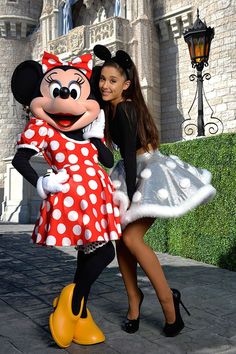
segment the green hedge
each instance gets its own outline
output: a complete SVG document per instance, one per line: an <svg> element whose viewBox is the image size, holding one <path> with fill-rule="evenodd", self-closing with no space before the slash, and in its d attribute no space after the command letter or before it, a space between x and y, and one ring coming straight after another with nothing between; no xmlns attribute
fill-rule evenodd
<svg viewBox="0 0 236 354"><path fill-rule="evenodd" d="M217 191L216 197L210 203L201 206L179 218L173 219L157 219L154 224L145 237L146 241L154 250L193 259L232 270L236 270L236 134L223 134L218 136L168 144L163 144L160 150L164 154L168 155L171 154L176 155L190 164L207 169L211 172L213 177L212 182Z"/></svg>

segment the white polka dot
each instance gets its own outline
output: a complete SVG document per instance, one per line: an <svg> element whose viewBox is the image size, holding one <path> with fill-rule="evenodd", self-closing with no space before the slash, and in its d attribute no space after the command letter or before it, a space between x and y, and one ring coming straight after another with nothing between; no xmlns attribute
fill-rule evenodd
<svg viewBox="0 0 236 354"><path fill-rule="evenodd" d="M121 225L119 224L116 225L117 229L117 231L120 235L122 232Z"/></svg>
<svg viewBox="0 0 236 354"><path fill-rule="evenodd" d="M101 177L101 178L105 179L105 177L104 173L100 170L98 172Z"/></svg>
<svg viewBox="0 0 236 354"><path fill-rule="evenodd" d="M106 184L104 179L102 179L100 180L103 187L106 188Z"/></svg>
<svg viewBox="0 0 236 354"><path fill-rule="evenodd" d="M95 223L95 226L97 230L97 231L101 232L101 227L98 221Z"/></svg>
<svg viewBox="0 0 236 354"><path fill-rule="evenodd" d="M65 146L66 146L67 149L71 151L75 149L75 144L72 142L67 142Z"/></svg>
<svg viewBox="0 0 236 354"><path fill-rule="evenodd" d="M97 198L95 194L90 194L89 198L92 204L96 204L97 200Z"/></svg>
<svg viewBox="0 0 236 354"><path fill-rule="evenodd" d="M136 191L133 196L132 201L136 203L140 201L142 197L142 195L140 191Z"/></svg>
<svg viewBox="0 0 236 354"><path fill-rule="evenodd" d="M70 246L71 245L71 241L68 237L64 237L62 240L62 246Z"/></svg>
<svg viewBox="0 0 236 354"><path fill-rule="evenodd" d="M64 205L67 207L71 207L74 203L74 202L73 198L68 196L68 198L67 196L64 200Z"/></svg>
<svg viewBox="0 0 236 354"><path fill-rule="evenodd" d="M48 225L46 223L44 228L47 233L48 230Z"/></svg>
<svg viewBox="0 0 236 354"><path fill-rule="evenodd" d="M44 123L43 120L37 119L36 118L36 123L34 123L38 126L42 125Z"/></svg>
<svg viewBox="0 0 236 354"><path fill-rule="evenodd" d="M180 187L186 189L184 188L189 188L191 184L190 179L188 178L183 178L179 183Z"/></svg>
<svg viewBox="0 0 236 354"><path fill-rule="evenodd" d="M66 230L66 228L64 224L60 223L59 223L57 227L57 230L59 234L63 234Z"/></svg>
<svg viewBox="0 0 236 354"><path fill-rule="evenodd" d="M117 240L118 238L118 234L114 231L113 230L110 234L110 240Z"/></svg>
<svg viewBox="0 0 236 354"><path fill-rule="evenodd" d="M51 161L52 159L52 157L50 152L48 151L47 150L46 154Z"/></svg>
<svg viewBox="0 0 236 354"><path fill-rule="evenodd" d="M58 202L58 197L55 197L53 205L55 206Z"/></svg>
<svg viewBox="0 0 236 354"><path fill-rule="evenodd" d="M43 221L42 215L41 217L40 215L39 224L40 225L42 225Z"/></svg>
<svg viewBox="0 0 236 354"><path fill-rule="evenodd" d="M83 186L79 185L77 188L77 193L80 197L81 196L85 194L85 188Z"/></svg>
<svg viewBox="0 0 236 354"><path fill-rule="evenodd" d="M101 212L103 215L107 214L107 210L106 205L103 204L101 207Z"/></svg>
<svg viewBox="0 0 236 354"><path fill-rule="evenodd" d="M90 160L86 160L85 159L84 164L89 166L93 166L93 164Z"/></svg>
<svg viewBox="0 0 236 354"><path fill-rule="evenodd" d="M89 61L87 64L88 67L91 71L93 67L93 63L92 59L90 60Z"/></svg>
<svg viewBox="0 0 236 354"><path fill-rule="evenodd" d="M101 236L100 235L97 239L97 241L104 241L104 238Z"/></svg>
<svg viewBox="0 0 236 354"><path fill-rule="evenodd" d="M96 218L98 215L97 211L94 207L93 209L93 213Z"/></svg>
<svg viewBox="0 0 236 354"><path fill-rule="evenodd" d="M78 165L74 165L70 167L70 170L75 172L79 170L80 168L80 166Z"/></svg>
<svg viewBox="0 0 236 354"><path fill-rule="evenodd" d="M87 201L83 199L80 203L80 208L83 210L87 209L88 205L88 202Z"/></svg>
<svg viewBox="0 0 236 354"><path fill-rule="evenodd" d="M171 169L175 169L177 165L176 164L173 160L167 160L166 162L166 166L170 168Z"/></svg>
<svg viewBox="0 0 236 354"><path fill-rule="evenodd" d="M58 153L55 155L55 159L59 162L63 162L65 159L65 155L62 153Z"/></svg>
<svg viewBox="0 0 236 354"><path fill-rule="evenodd" d="M104 233L103 238L104 236L104 240L108 242L109 241L109 237L107 233Z"/></svg>
<svg viewBox="0 0 236 354"><path fill-rule="evenodd" d="M59 144L58 141L53 140L53 141L50 142L50 146L53 151L57 150L59 148Z"/></svg>
<svg viewBox="0 0 236 354"><path fill-rule="evenodd" d="M74 154L70 154L72 155L69 155L68 159L70 163L74 164L78 162L78 157Z"/></svg>
<svg viewBox="0 0 236 354"><path fill-rule="evenodd" d="M77 245L80 246L84 245L83 244L83 239L82 241L81 239L77 241Z"/></svg>
<svg viewBox="0 0 236 354"><path fill-rule="evenodd" d="M84 147L84 148L81 149L81 152L83 156L88 156L89 152L89 150L88 149Z"/></svg>
<svg viewBox="0 0 236 354"><path fill-rule="evenodd" d="M87 74L87 70L83 69L80 69L80 70L85 76Z"/></svg>
<svg viewBox="0 0 236 354"><path fill-rule="evenodd" d="M107 213L110 214L114 213L113 212L113 209L111 203L107 203L109 204L106 204Z"/></svg>
<svg viewBox="0 0 236 354"><path fill-rule="evenodd" d="M77 225L75 225L72 230L73 230L74 235L79 236L81 233L81 229L82 231L81 226Z"/></svg>
<svg viewBox="0 0 236 354"><path fill-rule="evenodd" d="M157 195L160 199L164 200L168 198L169 194L167 190L163 188L161 189L159 189L157 193Z"/></svg>
<svg viewBox="0 0 236 354"><path fill-rule="evenodd" d="M46 206L48 206L46 208L48 213L50 210L50 204L47 200Z"/></svg>
<svg viewBox="0 0 236 354"><path fill-rule="evenodd" d="M49 63L53 65L57 63L56 62L53 58L49 58L48 60L48 64Z"/></svg>
<svg viewBox="0 0 236 354"><path fill-rule="evenodd" d="M78 174L74 174L73 176L73 180L76 182L81 182L82 180L82 176Z"/></svg>
<svg viewBox="0 0 236 354"><path fill-rule="evenodd" d="M116 180L112 181L112 183L115 189L117 189L121 186L121 182L119 180Z"/></svg>
<svg viewBox="0 0 236 354"><path fill-rule="evenodd" d="M188 170L189 172L195 175L199 174L197 173L197 169L194 167L190 165L189 164Z"/></svg>
<svg viewBox="0 0 236 354"><path fill-rule="evenodd" d="M62 188L62 192L65 193L66 193L70 190L70 186L69 183L65 183L67 184L63 184Z"/></svg>
<svg viewBox="0 0 236 354"><path fill-rule="evenodd" d="M90 167L86 169L86 173L90 176L95 176L96 174L96 172L94 168Z"/></svg>
<svg viewBox="0 0 236 354"><path fill-rule="evenodd" d="M142 174L140 174L143 179L147 179L151 177L152 173L150 169L147 168L145 169L140 173Z"/></svg>
<svg viewBox="0 0 236 354"><path fill-rule="evenodd" d="M56 237L52 235L49 235L46 239L46 245L49 246L54 246L56 243Z"/></svg>
<svg viewBox="0 0 236 354"><path fill-rule="evenodd" d="M36 243L37 243L41 242L42 238L41 234L39 233L37 234Z"/></svg>
<svg viewBox="0 0 236 354"><path fill-rule="evenodd" d="M90 180L88 183L89 187L93 190L96 190L98 186L97 182L93 180Z"/></svg>
<svg viewBox="0 0 236 354"><path fill-rule="evenodd" d="M50 224L49 223L47 232L49 232L51 228Z"/></svg>
<svg viewBox="0 0 236 354"><path fill-rule="evenodd" d="M24 134L26 138L31 139L35 134L35 132L33 130L29 129L27 131L26 130Z"/></svg>
<svg viewBox="0 0 236 354"><path fill-rule="evenodd" d="M70 211L68 214L68 218L70 221L74 221L78 220L78 216L79 216L77 212L75 211Z"/></svg>
<svg viewBox="0 0 236 354"><path fill-rule="evenodd" d="M54 132L50 127L48 130L48 135L50 138L54 136Z"/></svg>
<svg viewBox="0 0 236 354"><path fill-rule="evenodd" d="M107 221L104 219L102 219L101 222L102 227L105 229L107 228Z"/></svg>
<svg viewBox="0 0 236 354"><path fill-rule="evenodd" d="M95 163L98 163L98 159L97 155L94 155L93 159Z"/></svg>
<svg viewBox="0 0 236 354"><path fill-rule="evenodd" d="M77 57L73 59L72 62L73 64L78 63L79 63L83 60L79 57Z"/></svg>
<svg viewBox="0 0 236 354"><path fill-rule="evenodd" d="M104 200L106 200L106 195L104 191L102 191L101 194L101 198Z"/></svg>
<svg viewBox="0 0 236 354"><path fill-rule="evenodd" d="M92 236L92 232L90 230L86 229L85 232L85 236L86 240L89 240Z"/></svg>
<svg viewBox="0 0 236 354"><path fill-rule="evenodd" d="M107 186L110 193L113 193L113 188L112 190L111 185L107 184L109 185Z"/></svg>
<svg viewBox="0 0 236 354"><path fill-rule="evenodd" d="M52 217L57 220L59 220L61 216L61 211L59 209L55 209L54 211L53 209Z"/></svg>
<svg viewBox="0 0 236 354"><path fill-rule="evenodd" d="M114 215L115 217L119 217L120 215L119 209L116 207L114 207Z"/></svg>
<svg viewBox="0 0 236 354"><path fill-rule="evenodd" d="M88 215L86 214L84 215L83 216L83 224L86 225L90 222L90 219Z"/></svg>
<svg viewBox="0 0 236 354"><path fill-rule="evenodd" d="M45 127L40 127L39 131L39 135L42 136L46 136L47 134L47 128Z"/></svg>

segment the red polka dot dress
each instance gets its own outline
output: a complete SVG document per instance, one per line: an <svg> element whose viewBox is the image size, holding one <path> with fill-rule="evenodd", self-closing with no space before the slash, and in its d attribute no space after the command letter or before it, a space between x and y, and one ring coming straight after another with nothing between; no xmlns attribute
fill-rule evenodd
<svg viewBox="0 0 236 354"><path fill-rule="evenodd" d="M49 194L40 207L40 216L36 222L32 237L34 243L50 246L77 246L86 248L90 243L102 244L111 240L116 240L120 238L121 234L121 229L119 215L119 210L112 200L113 187L110 179L108 175L98 164L98 155L96 147L88 140L84 141L78 141L68 138L60 132L55 129L44 121L36 118L32 118L20 136L18 142L18 148L30 148L42 153L47 161L54 171L65 169L69 175L69 179L63 186L63 192L53 193Z"/></svg>

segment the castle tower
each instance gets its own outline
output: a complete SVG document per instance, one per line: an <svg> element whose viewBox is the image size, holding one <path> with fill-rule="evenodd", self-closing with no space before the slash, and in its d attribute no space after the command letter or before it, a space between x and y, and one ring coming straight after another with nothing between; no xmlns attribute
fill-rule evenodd
<svg viewBox="0 0 236 354"><path fill-rule="evenodd" d="M31 35L37 28L42 9L43 0L0 0L0 70L1 74L0 93L0 199L2 200L3 181L5 169L4 159L14 154L14 150L16 141L16 137L25 124L25 120L22 114L22 107L15 101L11 92L10 83L12 74L16 66L21 62L32 58L31 53Z"/></svg>

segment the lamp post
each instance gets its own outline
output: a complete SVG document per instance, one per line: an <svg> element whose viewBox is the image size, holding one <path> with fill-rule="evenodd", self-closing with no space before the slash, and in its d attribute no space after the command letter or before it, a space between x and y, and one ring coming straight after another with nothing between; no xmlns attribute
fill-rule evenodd
<svg viewBox="0 0 236 354"><path fill-rule="evenodd" d="M191 60L192 67L197 69L197 75L193 74L189 76L191 81L197 80L197 89L194 100L194 104L197 94L198 100L198 107L197 130L197 136L205 136L204 112L203 109L203 82L205 77L208 81L211 77L209 73L202 75L202 73L204 66L208 66L208 61L210 50L211 41L214 37L214 28L208 27L200 20L199 15L199 11L197 8L197 18L192 27L185 31L183 34L185 42L188 44L189 52ZM190 109L191 111L193 104Z"/></svg>

